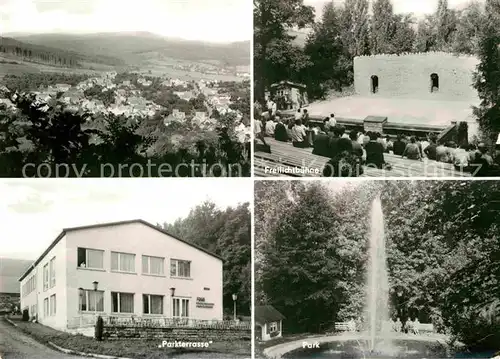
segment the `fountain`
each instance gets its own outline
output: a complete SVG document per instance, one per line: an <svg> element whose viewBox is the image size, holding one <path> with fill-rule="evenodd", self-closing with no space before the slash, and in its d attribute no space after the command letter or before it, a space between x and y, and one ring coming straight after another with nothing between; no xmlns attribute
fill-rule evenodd
<svg viewBox="0 0 500 359"><path fill-rule="evenodd" d="M385 350L391 347L389 340L391 328L387 328L387 323L389 323L389 287L385 245L384 222L380 196L377 196L372 203L369 242L369 256L367 272L367 291L366 312L367 326L369 338L369 348L371 352L378 351L382 348L377 347L377 340L381 340Z"/></svg>

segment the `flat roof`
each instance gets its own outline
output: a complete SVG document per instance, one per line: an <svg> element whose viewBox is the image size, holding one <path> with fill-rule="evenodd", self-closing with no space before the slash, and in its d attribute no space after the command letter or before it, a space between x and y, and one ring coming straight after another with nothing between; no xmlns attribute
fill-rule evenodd
<svg viewBox="0 0 500 359"><path fill-rule="evenodd" d="M73 231L90 229L113 226L116 226L128 224L139 223L147 226L173 238L214 257L222 261L221 257L199 246L182 239L148 222L141 219L135 219L131 220L128 220L116 222L110 222L106 223L83 226L74 227L68 228L64 228L60 234L56 238L42 254L26 271L19 279L18 281L22 281L42 260L59 241L69 232Z"/></svg>

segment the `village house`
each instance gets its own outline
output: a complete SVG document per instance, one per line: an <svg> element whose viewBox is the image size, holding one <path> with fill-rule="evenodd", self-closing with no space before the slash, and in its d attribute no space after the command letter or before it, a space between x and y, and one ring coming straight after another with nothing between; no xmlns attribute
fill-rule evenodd
<svg viewBox="0 0 500 359"><path fill-rule="evenodd" d="M267 341L276 338L282 337L282 321L286 318L271 305L265 305L263 306L255 306L255 332L256 340L261 341Z"/></svg>
<svg viewBox="0 0 500 359"><path fill-rule="evenodd" d="M87 320L95 322L96 315L126 318L138 317L153 318L179 318L189 320L223 320L222 289L223 271L220 257L168 233L156 226L142 220L131 220L63 229L61 233L19 279L21 291L21 309L28 310L31 317L36 317L40 323L53 328L66 331Z"/></svg>

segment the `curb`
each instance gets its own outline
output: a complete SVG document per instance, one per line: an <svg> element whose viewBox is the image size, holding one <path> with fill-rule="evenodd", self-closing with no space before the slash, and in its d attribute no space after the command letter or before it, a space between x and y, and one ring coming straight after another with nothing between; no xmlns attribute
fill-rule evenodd
<svg viewBox="0 0 500 359"><path fill-rule="evenodd" d="M4 316L4 317L7 322L15 327L18 327L18 325L12 321L6 316Z"/></svg>
<svg viewBox="0 0 500 359"><path fill-rule="evenodd" d="M130 358L120 357L105 355L96 354L80 352L63 348L58 346L52 342L48 342L49 345L55 349L66 354L80 355L81 356L91 357L103 359L132 359Z"/></svg>

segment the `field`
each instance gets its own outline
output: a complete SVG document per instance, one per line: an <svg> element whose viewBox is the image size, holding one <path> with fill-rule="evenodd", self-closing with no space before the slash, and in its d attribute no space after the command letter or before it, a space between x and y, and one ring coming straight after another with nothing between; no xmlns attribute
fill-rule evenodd
<svg viewBox="0 0 500 359"><path fill-rule="evenodd" d="M155 76L168 75L173 78L177 78L183 80L195 80L202 79L226 81L242 81L242 78L232 75L225 75L207 74L200 72L183 70L174 67L176 66L197 65L202 68L211 69L215 69L215 67L205 64L179 60L168 58L163 58L160 60L149 60L145 65L139 67L140 72L147 72L151 71L151 75ZM0 56L0 61L15 62L18 64L0 63L0 79L7 75L20 75L26 73L53 72L62 73L87 74L92 74L114 70L119 72L126 69L122 67L114 67L101 64L91 63L81 63L85 68L83 69L69 68L50 66L38 63L28 62L15 58Z"/></svg>
<svg viewBox="0 0 500 359"><path fill-rule="evenodd" d="M9 57L0 56L0 61L4 61L9 62L14 61L18 64L0 63L0 78L2 78L6 75L20 75L26 73L54 72L61 73L91 74L98 72L110 71L110 67L103 68L103 65L96 64L95 70L85 69L66 68L62 67L49 66L42 64L27 62L17 59L7 58Z"/></svg>

